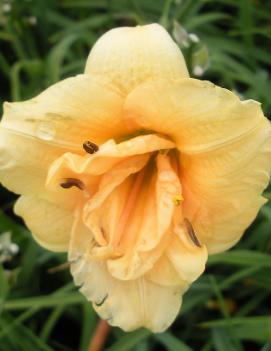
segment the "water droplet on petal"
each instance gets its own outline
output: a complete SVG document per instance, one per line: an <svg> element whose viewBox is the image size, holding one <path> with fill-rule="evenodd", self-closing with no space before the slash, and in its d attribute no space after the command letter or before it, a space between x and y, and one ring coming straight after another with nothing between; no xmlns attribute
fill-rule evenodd
<svg viewBox="0 0 271 351"><path fill-rule="evenodd" d="M52 140L54 138L55 134L55 130L52 124L47 123L43 122L41 122L38 127L36 133L37 137L43 140L48 141Z"/></svg>

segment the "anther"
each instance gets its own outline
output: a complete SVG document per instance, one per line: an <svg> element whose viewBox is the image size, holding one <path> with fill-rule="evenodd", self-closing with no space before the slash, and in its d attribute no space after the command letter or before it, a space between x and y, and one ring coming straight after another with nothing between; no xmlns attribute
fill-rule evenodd
<svg viewBox="0 0 271 351"><path fill-rule="evenodd" d="M60 184L61 187L65 189L68 189L74 186L80 189L81 190L85 190L85 188L84 184L81 180L74 178L67 178L66 177L65 182L61 183Z"/></svg>
<svg viewBox="0 0 271 351"><path fill-rule="evenodd" d="M101 301L97 302L95 302L95 305L98 307L102 306L107 299L108 298L108 294L106 294L102 299Z"/></svg>
<svg viewBox="0 0 271 351"><path fill-rule="evenodd" d="M184 223L188 233L190 237L193 242L197 247L201 247L201 245L198 239L191 223L187 218L184 218Z"/></svg>
<svg viewBox="0 0 271 351"><path fill-rule="evenodd" d="M90 141L86 141L83 143L83 147L86 152L90 154L92 154L98 151L99 149L98 145L97 145L94 143Z"/></svg>

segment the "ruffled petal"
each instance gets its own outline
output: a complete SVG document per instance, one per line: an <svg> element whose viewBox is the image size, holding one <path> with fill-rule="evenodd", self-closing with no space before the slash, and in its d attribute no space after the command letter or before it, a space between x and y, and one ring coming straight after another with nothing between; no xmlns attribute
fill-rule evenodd
<svg viewBox="0 0 271 351"><path fill-rule="evenodd" d="M119 186L123 183L124 188L126 189L125 194L128 190L125 181L128 177L140 171L145 166L149 159L149 155L140 155L142 156L132 157L120 163L102 177L100 181L98 191L94 195L86 204L83 211L83 218L84 222L91 230L95 236L97 241L102 244L106 244L106 241L104 237L106 235L108 241L108 245L111 245L115 238L112 232L107 233L106 229L109 226L103 227L103 222L106 222L106 219L111 220L108 217L108 213L104 213L103 208L105 206L105 202L109 203L108 196L113 192L115 188ZM122 189L119 193L123 193Z"/></svg>
<svg viewBox="0 0 271 351"><path fill-rule="evenodd" d="M161 78L176 79L188 77L188 71L182 53L163 27L157 24L152 24L144 26L115 28L109 31L102 36L96 43L91 51L86 64L85 73L99 75L109 77L113 83L126 93L130 92L134 88L138 85L146 81Z"/></svg>
<svg viewBox="0 0 271 351"><path fill-rule="evenodd" d="M207 250L205 245L197 246L189 237L182 226L178 225L171 234L169 244L163 256L157 261L152 270L148 273L147 277L156 283L164 285L178 285L183 286L184 292L188 287L193 282L203 273L208 256Z"/></svg>
<svg viewBox="0 0 271 351"><path fill-rule="evenodd" d="M265 201L261 195L268 183L271 166L271 132L270 123L264 116L258 103L254 101L242 101L230 91L217 87L210 83L191 79L185 79L179 82L159 81L146 83L137 88L128 96L125 107L127 124L133 131L144 128L151 129L162 134L170 135L177 145L180 152L180 176L183 189L183 213L193 224L201 242L206 245L210 253L219 252L229 248L237 242L247 227L255 218L259 209ZM142 104L143 96L149 104Z"/></svg>
<svg viewBox="0 0 271 351"><path fill-rule="evenodd" d="M117 90L101 79L98 81L88 75L80 75L60 82L52 86L36 97L25 102L5 103L4 114L0 127L0 181L12 191L23 194L31 194L42 191L47 171L50 163L66 151L71 151L81 154L85 153L82 147L83 142L87 140L97 143L103 142L108 139L126 133L122 121L122 112L123 98Z"/></svg>
<svg viewBox="0 0 271 351"><path fill-rule="evenodd" d="M233 246L240 238L245 230L255 218L260 208L267 201L261 195L264 189L268 185L271 166L271 135L268 121L263 121L253 132L227 146L208 153L186 154L181 155L182 169L182 179L184 198L189 200L183 202L183 210L186 216L192 221L201 241L205 242L210 253L215 253L223 251Z"/></svg>
<svg viewBox="0 0 271 351"><path fill-rule="evenodd" d="M170 261L181 278L183 280L189 284L193 282L203 273L208 256L207 250L205 245L198 246L194 244L190 238L188 238L188 234L180 227L172 237L171 242L167 250L166 254Z"/></svg>
<svg viewBox="0 0 271 351"><path fill-rule="evenodd" d="M95 309L102 318L108 321L111 325L120 327L127 332L143 326L155 332L161 332L170 326L177 315L182 301L181 297L183 289L179 286L163 286L152 282L142 277L139 279L128 281L121 281L111 276L108 272L105 263L89 259L82 252L77 252L77 258L72 261L71 266L71 270L75 283L81 287L81 292L85 295L88 300L92 301ZM79 232L86 231L86 226L84 229L78 226ZM84 233L85 237L90 237L90 233ZM75 258L75 252L72 256Z"/></svg>
<svg viewBox="0 0 271 351"><path fill-rule="evenodd" d="M45 200L43 200L35 196L21 196L16 202L14 210L16 214L22 217L26 225L32 233L36 241L42 246L52 251L67 251L69 244L72 226L74 220L73 213L55 204Z"/></svg>
<svg viewBox="0 0 271 351"><path fill-rule="evenodd" d="M154 151L166 149L171 149L175 147L174 143L167 139L154 134L150 134L148 135L143 135L135 137L117 144L114 140L110 139L105 143L101 145L98 152L91 155L87 154L83 156L72 153L66 153L52 164L48 173L47 184L50 188L58 187L60 181L63 177L70 178L79 178L87 184L91 177L99 176L107 172L124 159L132 156L148 154Z"/></svg>
<svg viewBox="0 0 271 351"><path fill-rule="evenodd" d="M183 153L188 153L207 152L217 148L225 146L232 142L241 138L245 135L251 133L258 125L266 120L260 108L260 104L252 100L244 101L240 101L238 97L227 89L220 88L209 82L189 78L177 81L159 80L143 84L130 93L125 102L125 118L128 126L133 130L143 129L152 130L171 137L176 143L179 149Z"/></svg>
<svg viewBox="0 0 271 351"><path fill-rule="evenodd" d="M172 169L169 156L160 153L156 158L156 169L151 176L147 174L139 194L128 222L125 227L125 231L120 241L120 251L125 253L123 256L108 261L107 265L110 272L113 276L119 279L135 279L149 271L165 250L170 240L168 233L172 222L176 206L174 202L174 197L181 194L181 187L180 182L176 174Z"/></svg>

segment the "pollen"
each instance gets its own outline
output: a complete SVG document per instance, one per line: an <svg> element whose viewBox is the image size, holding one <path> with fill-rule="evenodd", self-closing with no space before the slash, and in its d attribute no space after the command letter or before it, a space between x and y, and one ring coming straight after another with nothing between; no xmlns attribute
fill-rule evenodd
<svg viewBox="0 0 271 351"><path fill-rule="evenodd" d="M179 206L183 200L184 200L182 195L177 195L173 197L173 203L177 206Z"/></svg>

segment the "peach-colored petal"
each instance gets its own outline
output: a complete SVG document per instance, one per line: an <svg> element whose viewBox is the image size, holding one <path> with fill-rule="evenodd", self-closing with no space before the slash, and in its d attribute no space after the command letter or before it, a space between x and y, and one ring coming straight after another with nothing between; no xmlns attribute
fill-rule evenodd
<svg viewBox="0 0 271 351"><path fill-rule="evenodd" d="M181 194L181 186L178 178L176 174L172 169L168 155L159 154L156 159L156 163L157 171L151 176L147 175L141 188L132 213L125 227L125 233L121 239L120 243L120 251L125 253L122 257L109 260L107 265L110 272L113 276L119 279L133 279L137 278L150 270L162 254L168 244L168 232L172 222L174 213L176 206L173 200L175 196Z"/></svg>
<svg viewBox="0 0 271 351"><path fill-rule="evenodd" d="M95 309L102 318L107 320L111 325L120 327L127 332L143 326L155 332L161 332L167 328L176 317L182 301L181 296L183 288L179 286L163 286L152 282L142 277L136 280L124 281L116 279L109 274L106 268L105 263L89 259L84 255L83 246L82 244L78 252L74 251L77 246L73 246L73 256L74 260L71 263L71 270L75 283L80 286L83 294L92 302ZM80 223L78 223L77 230L84 235L85 239L91 236L86 227L82 228Z"/></svg>
<svg viewBox="0 0 271 351"><path fill-rule="evenodd" d="M25 223L32 233L37 242L44 247L52 251L67 251L71 234L72 224L74 220L73 213L60 207L57 205L48 201L41 199L35 196L27 196L23 195L17 201L14 210L16 214L22 217Z"/></svg>
<svg viewBox="0 0 271 351"><path fill-rule="evenodd" d="M37 138L26 137L23 135L0 127L0 182L11 191L21 194L28 194L30 195L44 190L44 185L47 174L47 170L51 162L62 154L66 150L61 147L56 147Z"/></svg>
<svg viewBox="0 0 271 351"><path fill-rule="evenodd" d="M132 157L127 160L122 162L115 167L101 178L98 191L94 195L86 204L84 208L83 214L83 218L84 222L91 230L96 238L97 242L102 244L105 240L102 232L101 213L99 210L104 204L108 197L115 188L121 184L131 175L141 170L146 164L149 158L149 155L143 155L132 158ZM113 239L113 235L108 234L109 244ZM108 216L105 212L104 217Z"/></svg>
<svg viewBox="0 0 271 351"><path fill-rule="evenodd" d="M72 272L76 285L84 285L81 289L82 293L92 302L97 313L111 325L120 327L125 331L131 331L140 327L144 327L149 329L154 332L161 332L168 328L178 314L182 300L182 288L179 286L163 286L152 282L142 277L135 280L125 281L117 280L110 275L103 264L93 261L79 261L81 272L76 270L76 264L72 264Z"/></svg>
<svg viewBox="0 0 271 351"><path fill-rule="evenodd" d="M269 121L264 117L258 103L250 100L241 102L231 91L217 87L210 83L198 81L194 79L184 79L178 82L163 81L149 82L141 85L128 96L125 107L127 124L133 130L145 128L150 128L162 134L170 135L176 143L180 152L180 174L183 191L183 213L193 223L201 241L206 244L210 253L219 252L228 248L237 242L247 227L253 220L265 200L260 196L268 183L271 164L271 130ZM148 104L142 104L143 96L148 100Z"/></svg>
<svg viewBox="0 0 271 351"><path fill-rule="evenodd" d="M114 166L126 158L132 156L150 153L157 150L170 149L175 147L174 143L167 139L154 134L147 135L141 135L117 144L114 140L108 140L105 144L100 145L99 150L97 153L91 155L87 154L83 156L72 153L66 153L52 164L48 174L47 184L51 189L58 185L60 181L63 177L70 178L79 178L86 182L88 181L88 176L99 176L110 170Z"/></svg>
<svg viewBox="0 0 271 351"><path fill-rule="evenodd" d="M184 292L188 287L193 282L203 273L208 256L206 247L202 244L199 248L189 237L182 226L178 225L171 233L170 238L170 242L164 255L157 261L152 270L148 272L147 277L156 283L164 285L179 285L183 286Z"/></svg>
<svg viewBox="0 0 271 351"><path fill-rule="evenodd" d="M128 126L133 130L142 129L152 130L171 137L176 143L179 149L183 153L193 153L210 151L218 147L225 146L247 134L251 133L260 123L266 120L261 110L259 103L251 100L245 101L240 101L238 97L228 90L219 87L209 82L189 78L177 81L163 80L148 82L139 86L133 91L128 96L125 103L125 118Z"/></svg>
<svg viewBox="0 0 271 351"><path fill-rule="evenodd" d="M177 271L174 267L172 263L167 256L168 255L161 255L161 256L155 263L153 267L150 271L146 273L145 278L157 284L165 286L180 286L182 289L184 294L186 292L189 287L189 285L185 280L181 278Z"/></svg>
<svg viewBox="0 0 271 351"><path fill-rule="evenodd" d="M86 64L85 73L93 75L99 75L109 77L113 83L126 93L129 92L139 84L149 80L160 78L173 79L188 77L188 71L182 53L163 27L157 24L152 24L144 26L115 28L109 31L102 36L96 43L91 51Z"/></svg>
<svg viewBox="0 0 271 351"><path fill-rule="evenodd" d="M182 155L182 180L184 195L190 201L184 201L183 210L193 223L202 240L206 243L209 252L213 253L225 250L234 245L240 238L244 231L254 219L259 209L266 201L261 195L264 188L268 185L270 168L271 148L270 128L267 122L263 122L250 134L224 148L218 149L208 153Z"/></svg>
<svg viewBox="0 0 271 351"><path fill-rule="evenodd" d="M25 102L5 103L4 112L0 127L0 180L7 187L16 193L30 194L42 191L45 181L47 170L51 162L66 151L71 151L81 154L85 154L82 145L84 141L89 140L99 143L112 137L124 134L125 129L122 123L122 112L123 98L117 90L103 80L98 81L88 75L79 75L79 76L67 79L52 86L36 97Z"/></svg>
<svg viewBox="0 0 271 351"><path fill-rule="evenodd" d="M172 237L171 243L168 248L166 254L181 278L183 280L189 284L193 282L203 273L208 256L207 251L205 245L202 244L201 247L196 246L184 231L181 226Z"/></svg>

